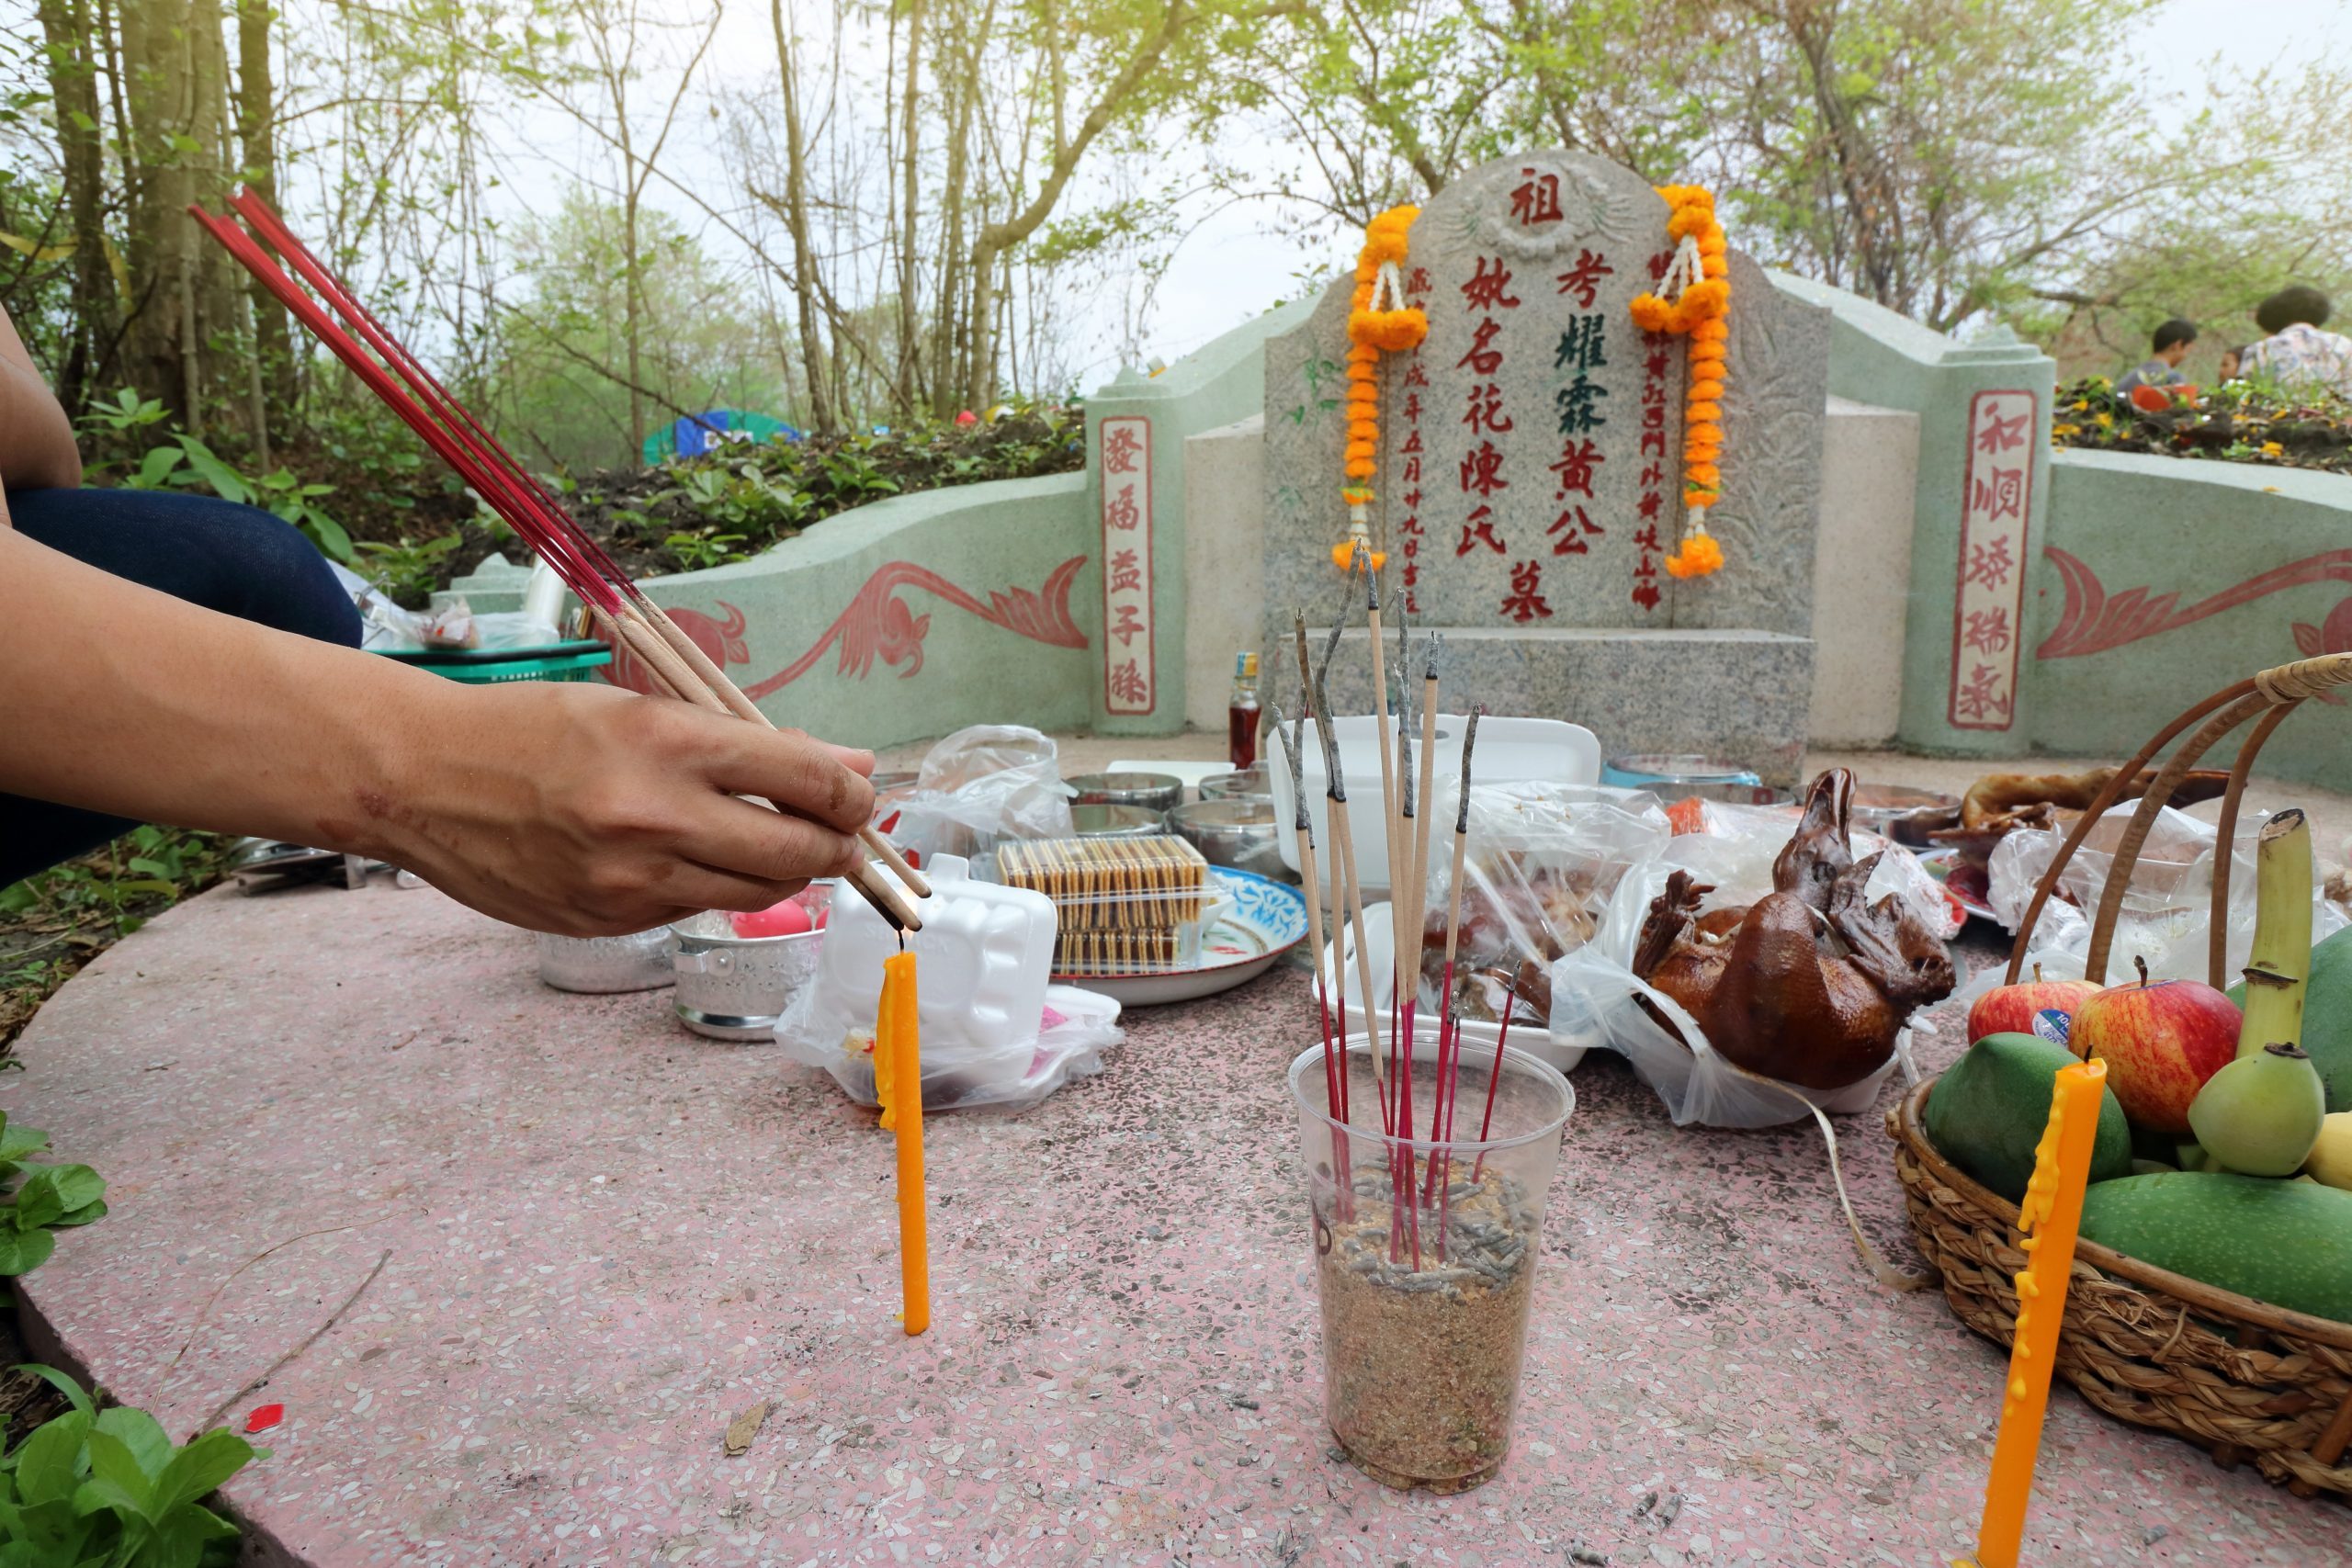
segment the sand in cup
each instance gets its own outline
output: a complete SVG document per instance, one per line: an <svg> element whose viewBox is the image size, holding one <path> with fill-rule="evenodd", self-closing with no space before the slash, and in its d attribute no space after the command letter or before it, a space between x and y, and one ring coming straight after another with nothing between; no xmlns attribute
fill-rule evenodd
<svg viewBox="0 0 2352 1568"><path fill-rule="evenodd" d="M1383 1138L1373 1116L1380 1100L1368 1053L1360 1045L1348 1052L1349 1099L1360 1120L1347 1127L1329 1115L1322 1047L1301 1053L1289 1073L1305 1143L1323 1329L1327 1421L1351 1461L1384 1483L1452 1494L1490 1480L1506 1456L1521 1373L1544 1209L1574 1095L1565 1077L1546 1064L1515 1050L1504 1052L1487 1137L1476 1137L1496 1059L1492 1048L1469 1044L1460 1066L1455 1136L1450 1140ZM1416 1105L1435 1103L1436 1043L1424 1039L1412 1066Z"/></svg>

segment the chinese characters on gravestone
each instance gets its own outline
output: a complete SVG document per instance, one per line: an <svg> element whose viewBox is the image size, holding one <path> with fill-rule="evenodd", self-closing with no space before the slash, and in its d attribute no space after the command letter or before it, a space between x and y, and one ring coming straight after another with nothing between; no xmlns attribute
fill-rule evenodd
<svg viewBox="0 0 2352 1568"><path fill-rule="evenodd" d="M2007 730L2014 721L2036 420L2036 397L2027 390L1980 391L1971 402L1953 630L1953 659L1948 719L1956 729Z"/></svg>
<svg viewBox="0 0 2352 1568"><path fill-rule="evenodd" d="M1156 706L1155 649L1152 627L1151 481L1148 419L1137 415L1105 418L1100 424L1101 451L1105 710L1115 716L1148 716Z"/></svg>
<svg viewBox="0 0 2352 1568"><path fill-rule="evenodd" d="M1407 608L1445 625L1636 626L1662 619L1659 558L1671 548L1679 516L1666 479L1679 438L1680 351L1669 342L1649 343L1627 310L1663 238L1662 205L1613 189L1564 156L1544 155L1497 166L1426 211L1412 231L1406 297L1430 313L1430 334L1388 384L1401 416L1383 432L1386 451L1382 499L1403 564Z"/></svg>

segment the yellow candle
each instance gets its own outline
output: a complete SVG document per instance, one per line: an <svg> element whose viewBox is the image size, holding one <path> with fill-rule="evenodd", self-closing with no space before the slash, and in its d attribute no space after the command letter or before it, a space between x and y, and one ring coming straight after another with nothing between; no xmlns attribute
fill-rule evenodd
<svg viewBox="0 0 2352 1568"><path fill-rule="evenodd" d="M886 959L884 985L877 1010L876 1056L877 1096L883 1107L882 1126L895 1132L904 1330L910 1337L926 1331L929 1319L929 1303L917 989L914 953L902 951Z"/></svg>
<svg viewBox="0 0 2352 1568"><path fill-rule="evenodd" d="M2002 1416L1991 1470L1974 1568L2017 1568L2020 1547L2104 1090L2105 1062L2094 1059L2057 1070L2052 1108L2019 1215L2020 1246L2028 1256L2027 1268L2014 1278L2019 1303Z"/></svg>

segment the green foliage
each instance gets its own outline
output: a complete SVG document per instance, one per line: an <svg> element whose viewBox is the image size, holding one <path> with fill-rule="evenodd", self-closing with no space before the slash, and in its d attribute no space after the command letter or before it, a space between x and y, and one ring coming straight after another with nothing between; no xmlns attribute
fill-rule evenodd
<svg viewBox="0 0 2352 1568"><path fill-rule="evenodd" d="M2264 378L2251 378L2203 391L2194 402L2176 399L2172 407L2154 412L2140 409L2103 377L2090 377L2059 389L2054 402L2052 442L2057 446L2352 473L2352 401L2304 389L2282 389Z"/></svg>
<svg viewBox="0 0 2352 1568"><path fill-rule="evenodd" d="M284 466L260 477L247 477L198 436L176 431L150 446L150 430L167 419L163 404L125 387L110 401L96 400L80 422L85 434L98 437L105 449L137 451L136 459L121 466L116 480L123 488L138 490L202 489L227 501L265 509L300 529L328 557L348 564L354 558L353 542L345 528L317 503L337 487L306 480ZM118 465L103 457L93 468L93 478Z"/></svg>
<svg viewBox="0 0 2352 1568"><path fill-rule="evenodd" d="M542 452L559 463L582 468L641 462L632 440L630 379L654 395L638 397L636 412L648 434L669 425L679 414L723 405L784 414L790 400L776 364L775 329L741 283L670 216L650 206L640 211L636 270L642 319L639 364L631 376L626 335L628 254L621 209L576 186L555 212L528 220L511 235L525 300L503 317L502 357L483 378L504 425L531 431Z"/></svg>
<svg viewBox="0 0 2352 1568"><path fill-rule="evenodd" d="M369 558L369 569L366 574L381 586L394 600L407 605L421 603L442 581L446 563L463 543L462 535L454 531L423 541L359 541L355 547Z"/></svg>
<svg viewBox="0 0 2352 1568"><path fill-rule="evenodd" d="M48 1134L38 1130L8 1125L5 1113L0 1113L0 1278L28 1274L49 1258L55 1247L54 1230L87 1224L106 1215L105 1180L85 1164L27 1165L27 1157L47 1149Z"/></svg>
<svg viewBox="0 0 2352 1568"><path fill-rule="evenodd" d="M267 1456L233 1433L218 1427L177 1447L153 1416L119 1405L102 1410L74 1381L47 1367L25 1366L64 1393L70 1408L34 1430L0 1461L0 1563L16 1568L226 1568L235 1561L238 1531L202 1503L254 1458Z"/></svg>
<svg viewBox="0 0 2352 1568"><path fill-rule="evenodd" d="M0 1052L45 999L91 956L183 897L202 891L223 875L234 841L185 829L141 826L115 844L0 888Z"/></svg>
<svg viewBox="0 0 2352 1568"><path fill-rule="evenodd" d="M576 482L567 502L588 527L652 570L693 570L745 558L829 516L889 496L986 480L1033 477L1074 469L1082 464L1082 416L1073 408L1039 405L1012 410L999 419L966 425L921 419L888 433L728 446L719 454L669 462L637 473L602 473Z"/></svg>

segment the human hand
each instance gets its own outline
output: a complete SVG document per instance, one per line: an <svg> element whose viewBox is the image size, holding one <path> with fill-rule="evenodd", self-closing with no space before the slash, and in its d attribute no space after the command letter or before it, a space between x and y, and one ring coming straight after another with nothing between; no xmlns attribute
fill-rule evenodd
<svg viewBox="0 0 2352 1568"><path fill-rule="evenodd" d="M396 792L360 789L356 804L367 824L321 818L324 840L378 840L371 852L407 868L464 903L510 923L576 937L639 931L706 909L764 909L819 877L845 874L864 853L854 835L872 815L871 755L662 699L642 697L603 685L527 682L465 688L443 682L422 715L423 738L401 748ZM773 811L736 795L774 802Z"/></svg>

